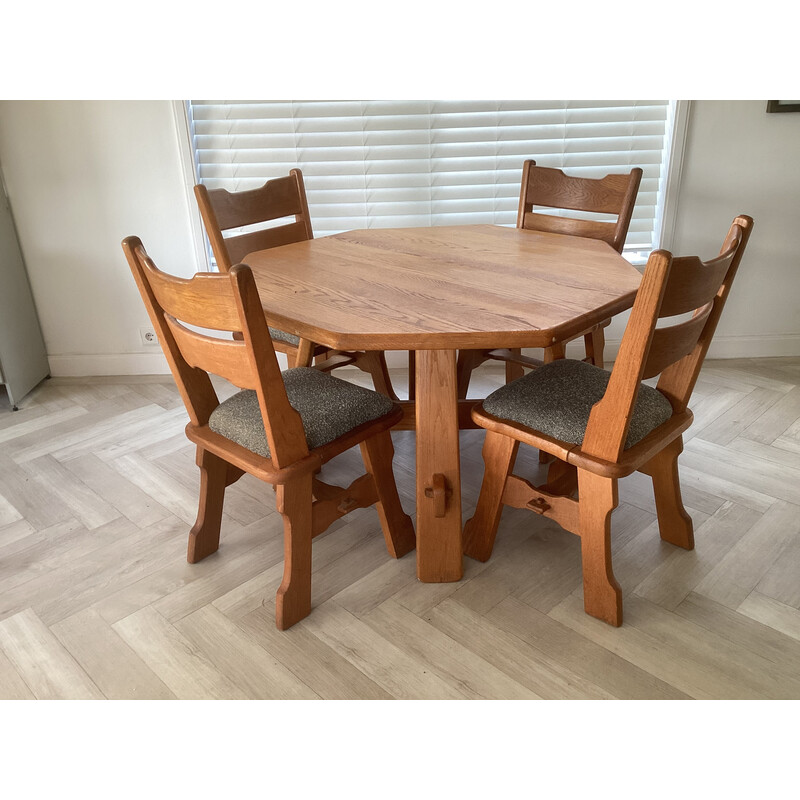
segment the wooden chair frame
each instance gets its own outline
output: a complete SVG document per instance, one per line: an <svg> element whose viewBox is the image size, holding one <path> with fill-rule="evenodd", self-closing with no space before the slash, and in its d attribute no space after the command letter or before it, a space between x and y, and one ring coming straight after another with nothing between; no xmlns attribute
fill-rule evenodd
<svg viewBox="0 0 800 800"><path fill-rule="evenodd" d="M201 184L195 185L194 190L201 216L220 272L229 272L234 264L242 261L250 253L314 238L301 169L292 169L288 176L269 180L259 188L233 193L223 189L209 189ZM273 347L288 356L290 366L315 366L326 371L351 364L371 375L376 390L396 400L383 351L344 352L330 349L301 337L297 346L274 338ZM293 222L230 236L222 235L225 231L280 219L294 217Z"/></svg>
<svg viewBox="0 0 800 800"><path fill-rule="evenodd" d="M621 254L629 228L642 175L642 168L633 168L629 174L611 174L599 179L582 178L567 175L560 169L537 166L535 160L525 160L523 167L516 228L586 237L604 241ZM458 397L466 398L472 371L487 360L498 360L506 363L506 383L522 376L524 367L531 368L565 357L565 348L568 341L584 337L587 361L603 368L604 330L610 323L610 319L576 334L568 340L557 342L544 349L544 360L523 356L520 349L500 349L488 351L463 351L459 353L458 372ZM535 206L616 215L616 221L602 222L535 213Z"/></svg>
<svg viewBox="0 0 800 800"><path fill-rule="evenodd" d="M491 554L503 505L526 508L552 519L581 538L585 611L617 627L622 621L622 594L612 570L610 521L613 509L618 505L618 479L638 470L652 477L661 539L689 550L694 546L692 519L682 505L677 460L683 448L682 435L694 419L687 406L754 224L749 216L736 217L717 257L705 263L695 257L673 258L668 251L656 251L650 256L605 394L592 408L582 445L562 442L533 430L493 417L479 407L473 411L473 420L487 431L484 447L485 475L475 514L464 527L465 554L484 562ZM659 375L657 389L668 398L673 408L672 417L626 451L624 447L641 381ZM545 485L537 486L511 473L520 442L531 445L554 456ZM691 319L656 329L657 320L693 312Z"/></svg>
<svg viewBox="0 0 800 800"><path fill-rule="evenodd" d="M301 418L289 401L252 272L246 265L236 265L226 274L199 274L187 280L165 274L155 266L137 237L128 237L121 244L188 412L187 437L197 445L197 461L201 474L198 517L189 535L187 560L193 564L218 550L225 488L247 472L275 487L278 510L284 521L284 576L276 597L276 625L282 631L308 615L311 609L311 541L333 522L353 510L375 504L389 553L397 559L415 548L415 534L411 518L403 512L392 471L393 447L389 430L403 415L397 404L389 414L358 427L327 445L309 450ZM256 390L271 458L264 458L211 430L207 422L219 402L208 373L219 375L240 388ZM324 463L355 445L359 445L367 472L347 487L330 486L314 477ZM222 339L194 331L185 324L214 330L241 333L241 338Z"/></svg>

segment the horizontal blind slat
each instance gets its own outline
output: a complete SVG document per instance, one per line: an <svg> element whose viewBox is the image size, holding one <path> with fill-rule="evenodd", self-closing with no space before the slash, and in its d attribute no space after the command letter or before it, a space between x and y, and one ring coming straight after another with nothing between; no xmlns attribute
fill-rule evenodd
<svg viewBox="0 0 800 800"><path fill-rule="evenodd" d="M296 166L303 170L314 228L318 235L362 227L418 226L485 222L514 225L523 160L533 157L540 165L561 168L580 177L598 177L640 166L644 172L626 248L644 250L652 247L659 193L663 191L662 165L669 113L668 101L635 100L581 101L414 100L312 101L189 101L198 179L210 187L238 191L254 188Z"/></svg>

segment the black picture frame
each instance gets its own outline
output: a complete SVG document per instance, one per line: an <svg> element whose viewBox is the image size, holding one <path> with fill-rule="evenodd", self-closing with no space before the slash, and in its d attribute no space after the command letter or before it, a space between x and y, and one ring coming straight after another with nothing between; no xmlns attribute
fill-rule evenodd
<svg viewBox="0 0 800 800"><path fill-rule="evenodd" d="M767 113L800 112L800 101L772 100L767 100Z"/></svg>

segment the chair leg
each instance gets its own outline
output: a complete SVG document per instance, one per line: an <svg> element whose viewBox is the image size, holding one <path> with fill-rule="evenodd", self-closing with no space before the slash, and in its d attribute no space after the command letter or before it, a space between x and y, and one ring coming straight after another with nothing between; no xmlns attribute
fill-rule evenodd
<svg viewBox="0 0 800 800"><path fill-rule="evenodd" d="M314 365L316 366L322 363L332 356L335 351L331 350L325 350L318 353L314 358Z"/></svg>
<svg viewBox="0 0 800 800"><path fill-rule="evenodd" d="M358 368L371 375L374 387L376 391L387 396L395 401L399 399L393 389L388 369L383 351L368 351L358 354L355 364Z"/></svg>
<svg viewBox="0 0 800 800"><path fill-rule="evenodd" d="M482 453L485 465L485 472L475 512L472 518L465 525L463 535L464 553L470 557L480 561L486 561L491 555L503 507L502 498L507 479L511 472L519 446L519 442L509 437L491 431L487 431Z"/></svg>
<svg viewBox="0 0 800 800"><path fill-rule="evenodd" d="M367 472L372 475L376 488L378 499L376 506L388 551L393 558L400 558L416 548L415 531L411 517L404 512L400 500L392 467L394 449L390 433L386 431L366 440L359 445Z"/></svg>
<svg viewBox="0 0 800 800"><path fill-rule="evenodd" d="M276 624L279 630L285 630L310 614L311 606L312 529L312 475L305 474L276 489L277 507L283 518L284 528L284 570L283 579L276 596Z"/></svg>
<svg viewBox="0 0 800 800"><path fill-rule="evenodd" d="M593 364L602 369L604 365L603 353L605 341L604 336L604 327L599 327L584 336L585 347L587 359Z"/></svg>
<svg viewBox="0 0 800 800"><path fill-rule="evenodd" d="M563 359L565 358L565 344L561 342L557 342L545 348L543 358L544 363L550 363L556 360Z"/></svg>
<svg viewBox="0 0 800 800"><path fill-rule="evenodd" d="M553 457L547 472L547 482L542 488L552 494L566 496L572 496L577 491L578 485L577 471L576 467L554 457Z"/></svg>
<svg viewBox="0 0 800 800"><path fill-rule="evenodd" d="M314 343L310 340L306 339L300 339L297 347L294 367L311 367L313 360Z"/></svg>
<svg viewBox="0 0 800 800"><path fill-rule="evenodd" d="M194 525L189 534L187 557L188 563L196 563L218 550L225 489L228 483L227 479L229 464L214 454L198 446L196 459L201 475L198 514Z"/></svg>
<svg viewBox="0 0 800 800"><path fill-rule="evenodd" d="M694 549L693 521L683 506L681 494L677 460L683 449L682 437L678 437L645 465L641 470L652 477L660 535L663 540L688 550Z"/></svg>
<svg viewBox="0 0 800 800"><path fill-rule="evenodd" d="M505 367L506 382L507 384L523 376L524 372L522 365L510 362L506 362ZM521 355L521 348L513 348L509 351L515 355Z"/></svg>
<svg viewBox="0 0 800 800"><path fill-rule="evenodd" d="M415 351L411 350L408 353L408 401L415 401L416 377L416 369L415 365L416 361L416 356Z"/></svg>
<svg viewBox="0 0 800 800"><path fill-rule="evenodd" d="M599 476L580 469L578 477L581 548L584 596L584 606L586 613L617 627L622 624L622 596L621 589L613 574L611 559L611 514L618 503L617 480Z"/></svg>
<svg viewBox="0 0 800 800"><path fill-rule="evenodd" d="M483 351L475 350L461 350L458 352L456 374L457 372L457 395L459 399L466 399L472 372L481 364L486 360L483 356Z"/></svg>

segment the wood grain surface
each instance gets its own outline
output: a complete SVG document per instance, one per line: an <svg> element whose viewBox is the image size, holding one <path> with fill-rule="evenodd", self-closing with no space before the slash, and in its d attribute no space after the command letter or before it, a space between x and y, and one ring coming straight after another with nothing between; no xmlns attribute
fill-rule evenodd
<svg viewBox="0 0 800 800"><path fill-rule="evenodd" d="M251 254L244 259L254 272L269 324L288 326L303 336L338 349L436 349L514 347L540 347L565 338L630 307L641 278L638 271L603 241L489 225L383 229L354 231Z"/></svg>

